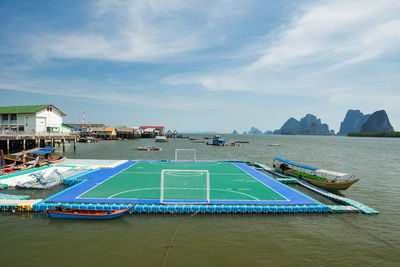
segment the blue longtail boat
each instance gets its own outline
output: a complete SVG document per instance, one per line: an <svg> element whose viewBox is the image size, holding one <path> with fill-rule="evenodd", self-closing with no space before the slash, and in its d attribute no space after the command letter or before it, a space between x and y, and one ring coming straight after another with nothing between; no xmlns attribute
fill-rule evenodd
<svg viewBox="0 0 400 267"><path fill-rule="evenodd" d="M80 219L112 219L120 216L124 214L130 210L133 206L125 209L117 210L95 210L79 209L67 208L61 205L62 206L55 206L54 209L48 209L49 216L52 218L57 218Z"/></svg>

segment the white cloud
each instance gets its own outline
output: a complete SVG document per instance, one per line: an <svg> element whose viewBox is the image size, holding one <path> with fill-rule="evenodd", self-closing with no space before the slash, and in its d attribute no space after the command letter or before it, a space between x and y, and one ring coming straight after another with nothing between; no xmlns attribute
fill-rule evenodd
<svg viewBox="0 0 400 267"><path fill-rule="evenodd" d="M340 93L344 90L350 91L365 85L365 79L373 81L375 76L381 75L382 71L379 67L379 60L386 57L399 57L400 37L400 2L392 0L366 0L364 1L320 1L308 3L300 8L294 15L289 24L281 26L274 35L268 35L268 39L260 50L258 58L252 62L223 69L210 71L201 75L185 74L166 77L163 82L170 84L197 84L208 90L219 91L243 91L257 94L318 96L328 98L334 98L335 93ZM396 85L393 80L389 80L380 85L395 90ZM398 69L392 68L384 71L398 74ZM263 45L251 43L247 46L259 47ZM369 90L379 89L375 87Z"/></svg>
<svg viewBox="0 0 400 267"><path fill-rule="evenodd" d="M355 58L369 50L371 56L364 59L368 59L398 47L400 38L399 31L395 30L399 22L400 5L398 1L376 1L371 0L367 1L322 1L305 5L301 10L301 14L293 19L292 23L281 33L276 43L266 49L264 55L248 67L251 69L256 69L271 66L287 66L300 64L306 61L314 62L320 60L324 61L329 60L333 62L342 58ZM381 45L388 41L387 45Z"/></svg>
<svg viewBox="0 0 400 267"><path fill-rule="evenodd" d="M50 79L44 79L38 81L21 77L18 78L15 77L9 81L5 78L0 79L0 89L53 96L61 96L85 99L120 105L159 109L179 111L213 110L216 106L201 99L193 99L183 96L157 97L148 96L135 92L134 88L124 88L124 91L117 87L96 85L83 80L75 80L70 82ZM123 92L127 89L129 92ZM15 82L16 78L19 82Z"/></svg>
<svg viewBox="0 0 400 267"><path fill-rule="evenodd" d="M228 5L222 6L226 1L207 2L191 1L157 1L95 1L91 11L88 15L91 23L82 26L80 30L61 32L38 33L31 37L33 44L30 52L38 58L67 58L124 61L132 62L139 61L155 61L171 56L209 47L224 40L224 35L229 31L224 25L237 19L235 15L243 13L247 10L245 3L234 2Z"/></svg>

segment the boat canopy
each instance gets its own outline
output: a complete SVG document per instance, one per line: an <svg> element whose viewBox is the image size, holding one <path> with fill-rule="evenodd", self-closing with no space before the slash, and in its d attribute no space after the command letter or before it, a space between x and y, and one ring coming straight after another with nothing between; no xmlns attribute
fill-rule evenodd
<svg viewBox="0 0 400 267"><path fill-rule="evenodd" d="M315 172L317 176L325 178L342 178L346 176L350 176L348 174L339 172L324 170L320 169Z"/></svg>
<svg viewBox="0 0 400 267"><path fill-rule="evenodd" d="M307 169L313 171L319 170L320 169L316 168L302 164L301 164L294 162L288 160L283 158L278 157L274 159L276 159L276 160L292 165L300 168Z"/></svg>

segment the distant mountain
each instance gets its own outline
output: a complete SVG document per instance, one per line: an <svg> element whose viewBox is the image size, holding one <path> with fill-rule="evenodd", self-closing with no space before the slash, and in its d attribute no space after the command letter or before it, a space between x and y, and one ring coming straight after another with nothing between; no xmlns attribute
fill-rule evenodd
<svg viewBox="0 0 400 267"><path fill-rule="evenodd" d="M235 130L233 130L232 134L237 134L239 133Z"/></svg>
<svg viewBox="0 0 400 267"><path fill-rule="evenodd" d="M269 130L267 130L263 133L266 134L273 134L273 132Z"/></svg>
<svg viewBox="0 0 400 267"><path fill-rule="evenodd" d="M371 115L369 114L365 114L365 115L359 110L351 110L351 109L347 111L347 112L343 122L341 124L340 129L338 133L338 135L346 135L350 132L360 132L361 128L362 125L368 120Z"/></svg>
<svg viewBox="0 0 400 267"><path fill-rule="evenodd" d="M329 130L329 125L321 123L321 119L319 119L315 116L311 114L307 114L306 116L299 121L293 118L288 119L284 124L279 130L274 131L274 134L293 135L299 134L308 135L327 135L331 134Z"/></svg>
<svg viewBox="0 0 400 267"><path fill-rule="evenodd" d="M293 135L299 132L300 131L299 124L300 122L295 119L292 116L291 118L287 120L279 130L275 130L274 133L275 134Z"/></svg>
<svg viewBox="0 0 400 267"><path fill-rule="evenodd" d="M394 130L384 109L373 113L368 119L361 127L360 131L363 132L393 132Z"/></svg>
<svg viewBox="0 0 400 267"><path fill-rule="evenodd" d="M254 127L251 127L250 132L249 130L248 134L263 134L261 133L263 132L258 129Z"/></svg>

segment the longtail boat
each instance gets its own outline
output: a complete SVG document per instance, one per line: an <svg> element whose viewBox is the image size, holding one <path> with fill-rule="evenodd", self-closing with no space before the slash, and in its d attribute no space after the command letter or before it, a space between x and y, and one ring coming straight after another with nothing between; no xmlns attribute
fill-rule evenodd
<svg viewBox="0 0 400 267"><path fill-rule="evenodd" d="M283 158L273 158L273 168L277 171L287 175L295 177L300 178L312 184L324 189L331 190L344 190L348 188L360 179L356 177L345 173L344 173L325 170L293 162Z"/></svg>
<svg viewBox="0 0 400 267"><path fill-rule="evenodd" d="M47 212L48 212L50 217L53 218L59 218L80 219L112 219L120 216L124 214L130 210L133 206L125 209L117 210L95 210L79 209L67 208L61 205L62 206L55 206L54 209L48 209Z"/></svg>
<svg viewBox="0 0 400 267"><path fill-rule="evenodd" d="M2 150L0 150L0 157L1 155L0 164L0 175L7 173L22 171L27 169L34 168L38 164L39 158L33 159L30 161L26 161L25 155L24 152L22 152L24 156L23 159L5 157Z"/></svg>
<svg viewBox="0 0 400 267"><path fill-rule="evenodd" d="M28 153L30 157L39 157L39 161L38 164L40 167L45 165L59 163L64 162L66 159L67 158L62 156L54 157L52 154L53 150L54 152L55 147L44 147L35 151Z"/></svg>

